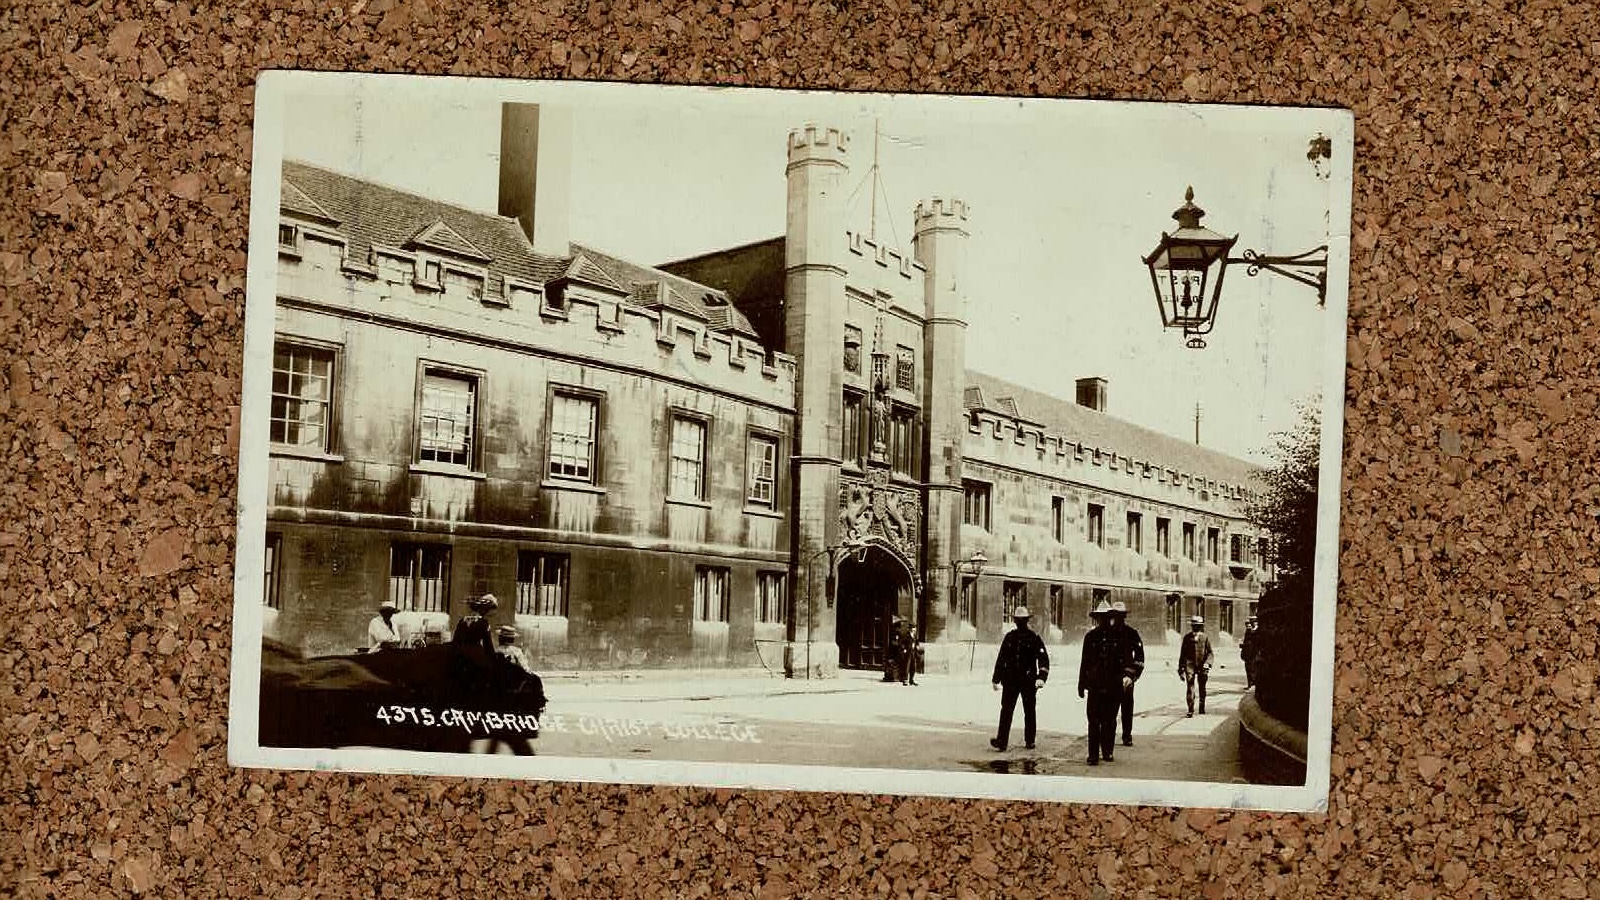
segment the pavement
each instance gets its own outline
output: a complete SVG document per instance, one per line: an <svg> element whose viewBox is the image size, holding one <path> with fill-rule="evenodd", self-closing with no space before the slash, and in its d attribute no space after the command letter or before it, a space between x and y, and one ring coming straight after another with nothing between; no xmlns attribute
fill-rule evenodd
<svg viewBox="0 0 1600 900"><path fill-rule="evenodd" d="M1176 648L1147 647L1147 671L1137 684L1133 747L1116 746L1116 762L1088 768L1085 703L1076 694L1077 648L1059 649L1051 680L1038 695L1039 732L1032 752L1022 746L1022 712L1018 706L1009 750L998 753L987 745L998 720L999 694L991 689L985 672L919 675L916 687L882 682L880 673L847 670L827 679L789 679L764 670L745 671L542 673L550 703L536 748L540 755L954 771L974 771L1242 782L1237 743L1237 704L1244 690L1242 665L1220 661L1210 680L1206 715L1186 716L1183 682L1176 676Z"/></svg>

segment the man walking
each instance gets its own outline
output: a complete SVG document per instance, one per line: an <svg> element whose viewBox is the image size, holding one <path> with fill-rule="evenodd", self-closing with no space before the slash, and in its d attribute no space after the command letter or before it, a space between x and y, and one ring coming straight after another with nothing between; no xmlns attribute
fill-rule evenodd
<svg viewBox="0 0 1600 900"><path fill-rule="evenodd" d="M1108 602L1102 599L1091 613L1097 625L1086 634L1083 644L1077 694L1083 699L1087 693L1088 745L1088 765L1095 766L1101 758L1112 763L1116 731L1116 719L1123 691L1132 682L1125 672L1125 646L1110 621L1114 611Z"/></svg>
<svg viewBox="0 0 1600 900"><path fill-rule="evenodd" d="M989 741L996 751L1007 750L1015 706L1019 698L1023 703L1025 748L1034 749L1036 733L1036 692L1043 687L1048 677L1049 659L1043 640L1029 628L1030 613L1026 607L1020 605L1012 612L1015 628L1004 637L996 661L992 678L993 689L1003 691L998 736Z"/></svg>
<svg viewBox="0 0 1600 900"><path fill-rule="evenodd" d="M1132 725L1134 706L1134 686L1141 675L1145 664L1145 658L1141 635L1137 630L1126 624L1127 604L1119 600L1113 604L1112 625L1122 644L1124 679L1120 702L1123 746L1132 746Z"/></svg>
<svg viewBox="0 0 1600 900"><path fill-rule="evenodd" d="M1205 715L1206 683L1213 660L1212 647L1204 631L1204 620L1202 616L1196 615L1191 618L1191 633L1185 635L1180 650L1177 674L1186 682L1186 698L1189 718L1195 714L1196 691L1198 687L1199 714Z"/></svg>

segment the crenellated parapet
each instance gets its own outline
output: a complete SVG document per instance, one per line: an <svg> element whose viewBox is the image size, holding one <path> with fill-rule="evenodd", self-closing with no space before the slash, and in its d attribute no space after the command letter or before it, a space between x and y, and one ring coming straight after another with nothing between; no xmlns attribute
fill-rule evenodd
<svg viewBox="0 0 1600 900"><path fill-rule="evenodd" d="M428 277L430 257L388 247L375 249L368 260L347 260L344 242L331 235L319 240L306 240L294 255L280 255L277 294L286 304L334 313L392 320L396 326L436 332L451 339L506 346L525 352L594 360L597 364L651 373L784 408L794 407L796 358L766 348L748 337L715 329L705 321L664 308L655 310L630 303L625 295L588 285L570 285L558 295L543 284L508 277L491 288L441 270L436 282Z"/></svg>
<svg viewBox="0 0 1600 900"><path fill-rule="evenodd" d="M1028 470L1042 477L1053 477L1111 491L1158 496L1162 490L1193 490L1200 503L1248 504L1255 496L1256 486L1230 483L1142 458L1123 448L1102 446L1050 431L1045 425L984 410L968 410L969 445L973 440L988 440L993 451L993 461L1015 465L1026 461ZM1159 487L1152 491L1151 482Z"/></svg>
<svg viewBox="0 0 1600 900"><path fill-rule="evenodd" d="M788 142L788 159L791 164L813 160L842 162L849 146L849 134L840 128L823 126L813 123L808 123L790 131Z"/></svg>
<svg viewBox="0 0 1600 900"><path fill-rule="evenodd" d="M968 217L968 206L965 201L957 199L934 198L917 204L914 215L914 229L917 234L932 230L943 228L965 230Z"/></svg>
<svg viewBox="0 0 1600 900"><path fill-rule="evenodd" d="M896 273L906 280L919 280L925 277L926 269L921 262L897 249L880 243L856 231L846 231L849 250L852 254L872 260L879 266Z"/></svg>

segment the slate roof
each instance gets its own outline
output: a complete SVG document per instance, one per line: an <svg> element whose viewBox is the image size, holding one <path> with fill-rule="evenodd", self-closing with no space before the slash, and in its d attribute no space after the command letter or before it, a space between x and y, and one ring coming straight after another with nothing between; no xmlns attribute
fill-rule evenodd
<svg viewBox="0 0 1600 900"><path fill-rule="evenodd" d="M373 243L399 248L437 222L442 223L489 259L489 292L500 292L504 277L509 276L539 285L562 273L566 260L536 254L515 219L460 207L304 163L286 160L283 165L284 197L290 196L289 185L338 221L338 229L348 241L350 257L366 263Z"/></svg>
<svg viewBox="0 0 1600 900"><path fill-rule="evenodd" d="M645 308L666 308L708 323L712 329L758 338L746 317L731 305L725 292L652 267L631 263L588 246L573 244L571 257L552 257L535 252L516 219L449 204L303 162L285 160L282 171L281 210L327 224L345 236L351 258L365 263L374 244L400 248L422 245L488 265L490 293L501 292L505 276L540 285L564 278L612 289Z"/></svg>
<svg viewBox="0 0 1600 900"><path fill-rule="evenodd" d="M607 270L617 282L631 287L635 302L648 308L666 308L706 321L713 330L736 333L754 339L758 337L747 318L732 305L726 292L653 267L634 264L589 246L574 244L574 251L582 253Z"/></svg>
<svg viewBox="0 0 1600 900"><path fill-rule="evenodd" d="M1067 400L1029 389L989 375L969 370L967 374L966 409L978 408L1043 424L1047 433L1059 434L1068 440L1126 455L1135 459L1230 485L1254 488L1254 478L1263 468L1245 460L1119 419Z"/></svg>
<svg viewBox="0 0 1600 900"><path fill-rule="evenodd" d="M282 184L280 203L281 209L292 212L302 217L335 226L338 221L294 184L286 180Z"/></svg>

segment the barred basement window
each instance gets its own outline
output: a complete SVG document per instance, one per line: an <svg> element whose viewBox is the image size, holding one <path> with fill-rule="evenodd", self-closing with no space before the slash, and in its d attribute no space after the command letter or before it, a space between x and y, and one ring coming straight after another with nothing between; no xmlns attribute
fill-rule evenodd
<svg viewBox="0 0 1600 900"><path fill-rule="evenodd" d="M569 555L526 551L518 551L515 615L564 617L568 615L568 592L570 559Z"/></svg>
<svg viewBox="0 0 1600 900"><path fill-rule="evenodd" d="M1049 620L1058 628L1066 628L1066 608L1064 586L1059 584L1051 584L1049 588Z"/></svg>
<svg viewBox="0 0 1600 900"><path fill-rule="evenodd" d="M1016 609L1020 606L1026 606L1026 583L1018 581L1004 581L1003 589L1004 622L1010 622Z"/></svg>
<svg viewBox="0 0 1600 900"><path fill-rule="evenodd" d="M270 534L266 535L264 565L264 605L271 609L281 609L281 598L279 592L280 566L282 540L279 534Z"/></svg>
<svg viewBox="0 0 1600 900"><path fill-rule="evenodd" d="M785 623L786 597L786 574L781 572L762 572L757 575L756 618L757 623L780 624Z"/></svg>
<svg viewBox="0 0 1600 900"><path fill-rule="evenodd" d="M975 615L977 588L977 578L968 576L963 578L959 593L959 601L956 613L958 621L964 625L971 626L975 624Z"/></svg>
<svg viewBox="0 0 1600 900"><path fill-rule="evenodd" d="M697 566L694 585L693 608L694 622L728 622L728 587L730 576L729 569L720 567Z"/></svg>
<svg viewBox="0 0 1600 900"><path fill-rule="evenodd" d="M450 550L449 546L405 543L392 544L388 598L400 611L447 612L449 608L448 586L450 562Z"/></svg>

